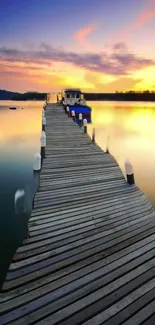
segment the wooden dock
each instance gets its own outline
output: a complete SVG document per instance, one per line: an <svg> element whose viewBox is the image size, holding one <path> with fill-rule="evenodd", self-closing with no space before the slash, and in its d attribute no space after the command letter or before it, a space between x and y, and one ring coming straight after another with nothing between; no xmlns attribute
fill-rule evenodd
<svg viewBox="0 0 155 325"><path fill-rule="evenodd" d="M34 201L34 209L29 224L30 236L17 251L10 266L0 297L0 324L27 325L31 324L46 325L76 325L80 324L89 325L121 325L137 325L141 324L150 325L155 325L155 213L151 204L142 192L135 186L128 185L115 159L110 155L103 152L77 124L67 117L61 107L49 104L46 111L47 124L46 129L47 142L46 153L46 158L43 163L40 179L40 187Z"/></svg>

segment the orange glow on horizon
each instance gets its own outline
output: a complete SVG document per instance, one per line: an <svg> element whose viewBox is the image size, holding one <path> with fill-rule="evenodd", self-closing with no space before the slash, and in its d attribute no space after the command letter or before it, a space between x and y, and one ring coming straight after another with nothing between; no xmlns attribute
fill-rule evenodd
<svg viewBox="0 0 155 325"><path fill-rule="evenodd" d="M34 90L42 92L59 91L66 86L73 87L77 87L78 84L83 91L92 92L115 92L116 90L123 91L133 90L137 91L150 90L155 90L155 67L152 66L137 70L124 77L113 75L107 75L103 73L91 71L83 68L77 67L71 63L55 62L50 66L43 64L36 63L36 64L31 63L19 62L10 63L4 61L0 62L2 67L0 73L0 88L21 92ZM8 77L9 79L9 89L4 85L8 85Z"/></svg>

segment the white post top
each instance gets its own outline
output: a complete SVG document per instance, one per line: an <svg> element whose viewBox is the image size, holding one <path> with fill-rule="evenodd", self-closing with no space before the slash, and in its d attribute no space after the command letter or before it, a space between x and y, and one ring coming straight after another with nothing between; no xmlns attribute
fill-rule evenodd
<svg viewBox="0 0 155 325"><path fill-rule="evenodd" d="M73 109L71 113L72 115L73 118L75 115L75 111Z"/></svg>
<svg viewBox="0 0 155 325"><path fill-rule="evenodd" d="M46 145L46 136L45 131L42 131L41 138L40 137L41 143L41 147L45 147Z"/></svg>
<svg viewBox="0 0 155 325"><path fill-rule="evenodd" d="M82 113L79 113L79 120L82 120Z"/></svg>
<svg viewBox="0 0 155 325"><path fill-rule="evenodd" d="M34 155L34 159L33 170L38 171L41 169L41 157L40 153L37 153Z"/></svg>
<svg viewBox="0 0 155 325"><path fill-rule="evenodd" d="M46 117L43 117L43 125L46 125Z"/></svg>
<svg viewBox="0 0 155 325"><path fill-rule="evenodd" d="M133 167L130 161L128 160L126 160L125 163L125 167L126 175L132 175L133 173Z"/></svg>
<svg viewBox="0 0 155 325"><path fill-rule="evenodd" d="M83 119L83 124L85 128L87 125L87 119Z"/></svg>

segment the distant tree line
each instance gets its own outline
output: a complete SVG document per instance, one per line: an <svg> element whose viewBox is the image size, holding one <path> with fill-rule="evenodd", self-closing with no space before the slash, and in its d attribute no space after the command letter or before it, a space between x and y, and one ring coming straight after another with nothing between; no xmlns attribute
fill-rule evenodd
<svg viewBox="0 0 155 325"><path fill-rule="evenodd" d="M27 92L22 94L20 93L16 93L12 96L12 100L18 100L22 101L27 100L39 100L43 101L45 100L47 95L46 93L31 92Z"/></svg>
<svg viewBox="0 0 155 325"><path fill-rule="evenodd" d="M118 101L155 101L155 91L151 91L147 90L142 92L138 92L131 90L130 91L122 92L117 91L114 93L84 93L84 96L86 100L95 101L105 100ZM4 90L0 90L0 100L17 100L21 101L28 100L38 100L45 101L46 97L47 97L47 93L30 92L22 93L12 92Z"/></svg>
<svg viewBox="0 0 155 325"><path fill-rule="evenodd" d="M23 93L13 92L5 90L0 90L0 100L15 100L19 101L32 100L39 100L44 101L46 99L47 93L30 92Z"/></svg>
<svg viewBox="0 0 155 325"><path fill-rule="evenodd" d="M94 101L96 100L98 101L103 100L122 101L155 101L155 91L148 91L148 90L141 92L136 92L131 90L131 91L124 92L120 92L116 91L115 93L84 93L84 96L86 100L90 100Z"/></svg>

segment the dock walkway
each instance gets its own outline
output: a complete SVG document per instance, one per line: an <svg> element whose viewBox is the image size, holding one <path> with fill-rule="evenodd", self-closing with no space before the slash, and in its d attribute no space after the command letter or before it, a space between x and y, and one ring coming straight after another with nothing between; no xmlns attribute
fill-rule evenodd
<svg viewBox="0 0 155 325"><path fill-rule="evenodd" d="M142 192L135 186L128 185L115 159L110 155L102 151L100 147L93 143L88 135L84 134L83 129L66 116L62 108L49 104L46 111L47 122L46 129L47 142L46 151L46 158L43 162L40 178L40 187L35 197L33 214L29 222L30 236L17 251L10 266L0 297L0 324L27 325L33 324L44 325L77 325L81 324L88 325L137 325L141 324L150 325L155 325L155 213L151 204Z"/></svg>

